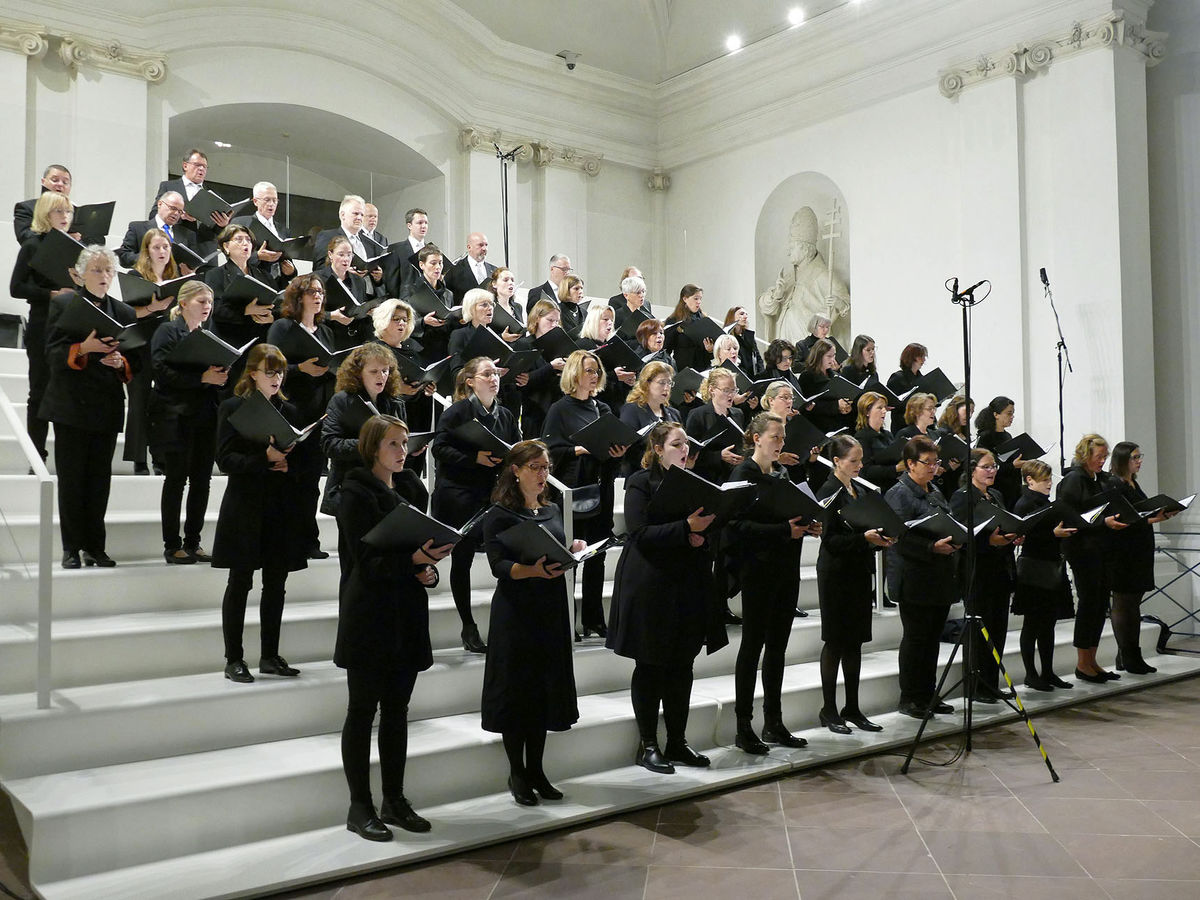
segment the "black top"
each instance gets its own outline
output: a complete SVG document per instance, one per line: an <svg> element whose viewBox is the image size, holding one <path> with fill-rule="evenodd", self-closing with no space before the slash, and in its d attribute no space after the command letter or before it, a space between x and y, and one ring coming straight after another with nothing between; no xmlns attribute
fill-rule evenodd
<svg viewBox="0 0 1200 900"><path fill-rule="evenodd" d="M956 600L956 554L942 555L932 549L936 541L926 535L905 529L902 533L897 544L886 550L888 566L897 566L899 574L900 596L891 598L916 605L950 605ZM927 492L905 472L884 498L905 523L940 511L950 514L949 503L942 493L931 485Z"/></svg>
<svg viewBox="0 0 1200 900"><path fill-rule="evenodd" d="M788 521L770 520L757 515L755 506L751 508L741 516L730 521L727 528L730 537L727 543L738 555L743 565L750 566L770 565L784 572L790 564L799 562L802 540L791 538L791 527ZM743 462L732 468L728 481L748 481L756 484L771 479L790 481L786 469L775 463L771 473L764 473L749 454Z"/></svg>
<svg viewBox="0 0 1200 900"><path fill-rule="evenodd" d="M35 312L44 317L47 313L52 293L60 288L38 271L31 268L30 264L46 235L31 232L31 236L21 244L10 280L10 293L13 298L25 299L31 307L31 314Z"/></svg>
<svg viewBox="0 0 1200 900"><path fill-rule="evenodd" d="M202 382L206 367L173 364L168 359L174 347L191 332L183 316L179 315L156 329L151 342L151 368L153 379L153 389L160 402L170 407L175 414L197 416L214 414L219 403L220 386ZM206 327L207 322L199 327Z"/></svg>
<svg viewBox="0 0 1200 900"><path fill-rule="evenodd" d="M639 431L647 426L663 422L671 422L682 423L682 418L678 410L668 405L663 407L661 417L656 415L648 406L635 403L626 403L620 408L619 419L632 428ZM642 438L631 445L625 455L621 468L622 474L627 476L640 469L642 456L646 448L646 438Z"/></svg>
<svg viewBox="0 0 1200 900"><path fill-rule="evenodd" d="M700 451L694 469L696 474L716 484L720 484L726 481L733 467L722 459L721 452L728 444L723 441L717 441ZM717 429L721 418L709 402L689 412L685 427L689 436L698 440L704 440ZM740 429L744 429L744 423L741 411L731 408L727 415ZM739 442L732 450L741 456L744 451ZM725 446L713 446L721 443Z"/></svg>
<svg viewBox="0 0 1200 900"><path fill-rule="evenodd" d="M998 529L994 524L988 524L975 537L976 569L970 589L973 594L1010 590L1015 579L1014 556L1014 547L1011 543L1003 546L993 545L989 540ZM977 527L981 518L986 514L977 505L985 501L1000 508L1007 509L1003 496L994 486L985 494L969 482L954 493L950 501L951 513L960 523L967 524L968 501L972 504L973 526ZM961 567L965 562L966 554L957 554Z"/></svg>
<svg viewBox="0 0 1200 900"><path fill-rule="evenodd" d="M369 400L369 395L362 389L356 392L340 391L334 394L328 403L321 429L320 444L323 454L330 460L329 473L326 478L321 511L331 515L335 514L340 500L341 486L346 475L353 469L363 468L365 464L359 451L357 430L352 433L346 426L346 418L358 399ZM403 421L407 421L404 401L398 397L392 397L381 393L372 404L382 414L395 416Z"/></svg>
<svg viewBox="0 0 1200 900"><path fill-rule="evenodd" d="M414 564L411 557L417 547L383 550L366 545L361 539L392 510L404 502L424 512L427 498L424 486L413 472L403 471L394 475L391 489L364 467L347 473L338 512L340 580L338 629L334 654L335 665L344 668L392 671L421 671L431 667L433 660L428 624L428 597L426 588L416 578L427 567Z"/></svg>
<svg viewBox="0 0 1200 900"><path fill-rule="evenodd" d="M501 471L500 467L488 467L478 463L478 448L458 438L453 432L473 419L478 419L488 430L507 443L514 444L520 440L518 425L512 413L496 399L490 413L474 395L453 404L441 414L431 449L437 468L432 504L433 514L439 521L458 527L489 505L489 497Z"/></svg>
<svg viewBox="0 0 1200 900"><path fill-rule="evenodd" d="M691 367L702 372L709 368L710 356L702 344L696 343L683 332L681 327L666 329L664 347L677 361L679 368ZM668 326L677 322L686 322L698 316L686 310L681 318L672 314L663 324Z"/></svg>
<svg viewBox="0 0 1200 900"><path fill-rule="evenodd" d="M567 394L553 403L547 413L543 429L546 442L549 449L555 477L572 487L600 482L602 476L614 477L620 461L612 458L598 459L589 454L576 456L574 449L576 445L571 436L606 413L611 411L607 404L593 398L581 400Z"/></svg>
<svg viewBox="0 0 1200 900"><path fill-rule="evenodd" d="M996 461L999 467L996 476L994 486L1003 496L1007 504L1011 507L1020 496L1022 488L1022 476L1012 461L1015 457L1002 461L996 455ZM976 446L989 450L995 455L997 448L1011 440L1011 436L1007 431L979 431L976 442Z"/></svg>
<svg viewBox="0 0 1200 900"><path fill-rule="evenodd" d="M810 421L824 432L828 432L853 425L853 413L841 413L838 399L823 395L813 401L813 408L809 411L801 398L796 398L796 408L801 410ZM832 376L832 372L815 373L806 369L799 372L799 388L802 394L810 397L827 389Z"/></svg>
<svg viewBox="0 0 1200 900"><path fill-rule="evenodd" d="M324 374L315 376L303 372L299 366L305 359L289 359L284 388L289 400L296 406L304 422L311 422L323 414L334 392L336 373L331 364ZM300 322L286 318L279 318L269 326L266 337L267 342L278 346L290 331L304 327ZM334 342L334 336L330 326L322 323L315 326L314 336L326 347L331 347Z"/></svg>
<svg viewBox="0 0 1200 900"><path fill-rule="evenodd" d="M860 476L879 487L884 494L900 479L896 462L879 462L876 457L897 443L891 432L886 429L875 431L865 426L853 435L863 448L863 467Z"/></svg>
<svg viewBox="0 0 1200 900"><path fill-rule="evenodd" d="M1056 497L1077 513L1083 513L1098 506L1097 496L1110 488L1109 477L1104 471L1094 475L1079 465L1073 465L1067 472L1057 487ZM1099 521L1089 528L1080 529L1063 544L1066 557L1074 563L1089 562L1101 563L1102 557L1107 548L1107 533L1109 529L1103 524L1104 514Z"/></svg>
<svg viewBox="0 0 1200 900"><path fill-rule="evenodd" d="M234 263L227 262L222 266L209 269L204 275L204 281L214 293L214 305L211 319L214 324L214 330L225 340L234 346L241 346L252 340L265 340L270 324L259 324L245 314L246 300L225 300L225 293L241 273ZM269 283L269 275L253 263L248 263L247 274L265 283Z"/></svg>
<svg viewBox="0 0 1200 900"><path fill-rule="evenodd" d="M900 369L890 375L886 382L886 387L895 394L901 395L915 388L921 377L920 372L914 374L908 369ZM907 398L894 407L891 416L891 430L895 433L899 433L905 426L905 412Z"/></svg>

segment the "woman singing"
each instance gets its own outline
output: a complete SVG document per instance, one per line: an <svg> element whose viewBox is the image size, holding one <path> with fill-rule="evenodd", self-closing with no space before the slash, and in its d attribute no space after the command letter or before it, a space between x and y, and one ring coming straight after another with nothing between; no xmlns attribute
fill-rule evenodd
<svg viewBox="0 0 1200 900"><path fill-rule="evenodd" d="M329 326L334 349L344 349L355 346L367 338L366 324L351 317L343 310L352 309L366 301L367 280L352 269L354 252L353 247L347 238L340 234L331 239L327 247L325 265L314 270L313 275L322 283L325 293L325 304L324 309L333 325Z"/></svg>
<svg viewBox="0 0 1200 900"><path fill-rule="evenodd" d="M226 656L225 678L242 684L255 681L244 660L242 640L246 604L255 570L262 569L260 608L261 651L259 673L292 677L300 673L278 654L287 573L307 567L306 530L303 524L304 506L299 486L320 471L321 459L316 439L301 441L285 449L251 440L238 432L228 419L257 390L295 427L307 425L280 392L288 364L283 354L271 344L258 344L249 351L242 375L234 389L234 396L224 401L218 410L217 465L229 477L218 517L211 566L230 570L221 610Z"/></svg>
<svg viewBox="0 0 1200 900"><path fill-rule="evenodd" d="M819 339L812 346L807 355L804 366L799 375L800 392L806 397L813 397L824 392L839 368L836 358L836 346L829 340ZM818 396L806 409L805 415L819 428L827 433L853 424L852 418L853 406L851 401L843 398L831 399L827 396Z"/></svg>
<svg viewBox="0 0 1200 900"><path fill-rule="evenodd" d="M848 380L856 384L862 384L865 379L878 377L875 361L876 357L875 342L873 338L863 333L855 337L849 356L839 372Z"/></svg>
<svg viewBox="0 0 1200 900"><path fill-rule="evenodd" d="M830 443L829 450L834 466L825 484L817 493L818 500L838 495L827 508L823 524L817 572L823 646L820 660L823 706L819 714L820 723L835 734L850 734L848 722L865 731L879 732L883 728L866 718L859 706L859 687L862 644L871 641L874 597L875 551L895 543L876 529L863 531L849 525L840 514L840 510L858 497L861 490L853 480L862 469L863 451L857 440L847 435L837 435ZM838 667L844 675L846 703L839 713L836 701Z"/></svg>
<svg viewBox="0 0 1200 900"><path fill-rule="evenodd" d="M524 438L541 438L547 411L560 396L559 383L566 360L560 356L533 369L522 391L522 415L520 424ZM536 340L559 326L561 320L558 307L550 300L538 300L530 310L526 336L513 347L518 350L534 349Z"/></svg>
<svg viewBox="0 0 1200 900"><path fill-rule="evenodd" d="M456 429L475 419L504 443L515 444L520 440L519 428L510 411L497 401L500 377L494 362L485 356L468 360L456 377L455 403L441 415L431 452L438 465L432 501L432 514L437 520L458 528L486 507L500 472L501 456L466 441L456 434ZM461 638L464 650L484 654L487 648L481 637L470 607L470 572L475 552L482 544L483 536L475 529L456 545L452 554L450 582L454 601L462 626Z"/></svg>
<svg viewBox="0 0 1200 900"><path fill-rule="evenodd" d="M896 395L902 397L902 402L893 409L891 431L898 435L905 425L906 408L903 396L912 391L918 386L921 375L921 370L928 357L928 350L924 345L917 343L909 343L901 352L898 370L888 377L886 387Z"/></svg>
<svg viewBox="0 0 1200 900"><path fill-rule="evenodd" d="M421 546L382 550L366 544L362 538L399 505L408 504L424 513L427 491L414 473L404 470L408 430L402 420L382 414L366 421L357 439L364 465L347 472L337 515L341 572L338 627L334 663L345 670L349 697L341 741L342 762L350 793L347 829L371 841L392 841L391 824L411 832L429 832L430 822L416 813L404 795L408 706L418 673L432 667L427 588L438 584L437 562L451 550L449 545L434 547L431 539ZM378 743L383 801L377 817L370 789L370 740L376 709L379 713Z"/></svg>
<svg viewBox="0 0 1200 900"><path fill-rule="evenodd" d="M755 380L767 377L764 359L758 349L754 331L749 328L749 314L744 306L734 306L727 311L724 324L729 334L737 340L742 368L750 378Z"/></svg>
<svg viewBox="0 0 1200 900"><path fill-rule="evenodd" d="M975 423L978 434L976 443L978 447L995 451L1012 438L1007 430L1012 424L1015 413L1015 402L1003 395L994 399L976 415ZM1009 506L1015 503L1021 492L1021 479L1019 467L1023 460L1019 454L1002 463L997 457L999 468L996 477L996 487Z"/></svg>
<svg viewBox="0 0 1200 900"><path fill-rule="evenodd" d="M199 367L174 364L169 357L177 344L193 331L206 327L213 308L213 293L204 282L192 281L183 285L178 294L178 305L172 312L171 321L156 330L152 342L153 391L149 407L149 428L150 444L156 458L163 461L164 477L161 494L161 516L165 559L168 564L188 564L211 561L211 556L199 546L206 513L215 452L217 412L220 391L227 381L228 370L219 366ZM180 539L180 511L185 485L189 488L183 535Z"/></svg>
<svg viewBox="0 0 1200 900"><path fill-rule="evenodd" d="M547 447L539 441L520 441L505 456L492 498L497 509L485 526L485 544L490 568L498 583L491 604L490 646L485 666L480 719L484 730L501 734L510 769L508 786L517 804L531 806L542 800L559 800L564 795L547 780L542 761L547 731L566 731L579 719L573 668L569 607L561 567L541 557L532 563L519 563L500 538L506 530L530 519L543 525L561 542L564 538L561 513L546 497L550 463ZM577 552L585 545L577 539L571 549Z"/></svg>
<svg viewBox="0 0 1200 900"><path fill-rule="evenodd" d="M713 349L713 341L707 338L699 345L682 332L681 326L668 329L664 347L676 361L678 370L689 367L704 372ZM681 290L679 300L674 310L664 323L668 327L674 324L680 325L704 315L701 307L703 299L703 289L693 284L685 284Z"/></svg>
<svg viewBox="0 0 1200 900"><path fill-rule="evenodd" d="M715 617L709 601L714 595L704 581L712 569L711 549L706 534L715 517L697 509L685 519L671 520L650 514L649 505L668 468L687 466L688 442L686 433L677 422L661 422L650 431L641 469L627 478L624 509L629 536L622 552L615 578L611 622L607 646L621 656L636 660L630 690L640 741L635 763L655 773L672 774L675 764L705 768L711 761L688 746L686 734L695 656L706 643L710 654L727 643L718 609ZM663 751L658 744L658 722L660 705L668 737Z"/></svg>

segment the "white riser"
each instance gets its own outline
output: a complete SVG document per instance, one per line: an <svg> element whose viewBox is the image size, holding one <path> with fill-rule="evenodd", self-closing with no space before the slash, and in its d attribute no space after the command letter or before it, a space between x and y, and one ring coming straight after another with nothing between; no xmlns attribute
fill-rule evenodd
<svg viewBox="0 0 1200 900"><path fill-rule="evenodd" d="M108 507L109 514L141 513L152 519L157 519L163 480L161 476L122 474L113 476ZM0 475L0 506L7 517L37 516L40 508L40 484L37 479L26 474ZM209 509L213 511L218 510L227 484L227 477L215 472L210 483Z"/></svg>
<svg viewBox="0 0 1200 900"><path fill-rule="evenodd" d="M334 825L342 818L347 803L336 732L319 736L58 775L6 782L23 823L36 819L36 843L31 849L30 874L33 881L55 880ZM475 713L412 723L405 791L419 808L493 793L503 784L507 766L497 736L480 731ZM580 697L581 723L566 734L550 736L546 765L554 778L568 778L628 765L637 741L627 691ZM730 743L734 728L732 675L696 681L688 739L700 748ZM817 663L806 663L789 669L785 680L784 717L799 729L814 721L821 702ZM864 658L862 703L868 714L880 713L895 705L895 651L881 651ZM1059 648L1064 657L1072 656L1064 628ZM144 828L147 821L159 823L159 828ZM71 846L71 854L52 851Z"/></svg>
<svg viewBox="0 0 1200 900"><path fill-rule="evenodd" d="M305 665L298 679L262 678L250 687L227 682L207 657L208 669L199 674L137 682L56 689L52 712L37 711L31 694L9 696L0 700L0 773L6 779L159 757L330 732L339 728L345 712L344 675L327 660ZM458 649L437 650L434 668L422 675L410 709L411 720L478 711L484 658ZM574 658L577 689L581 695L623 690L628 684L633 664L603 648L603 642L593 639L578 645ZM820 653L819 623L796 620L786 658L791 665L814 661ZM711 656L702 654L695 663L696 678L730 674L741 640L741 629L730 628L730 646ZM873 650L897 647L901 628L898 615L889 612L876 618ZM164 718L179 719L168 732L159 727ZM158 734L153 745L146 745L143 735ZM175 715L183 707L190 711L185 719Z"/></svg>
<svg viewBox="0 0 1200 900"><path fill-rule="evenodd" d="M24 403L28 396L28 381L26 372L22 371L21 374L0 371L0 390L14 403Z"/></svg>
<svg viewBox="0 0 1200 900"><path fill-rule="evenodd" d="M6 347L0 349L0 375L11 375L26 378L28 369L28 361L24 349Z"/></svg>

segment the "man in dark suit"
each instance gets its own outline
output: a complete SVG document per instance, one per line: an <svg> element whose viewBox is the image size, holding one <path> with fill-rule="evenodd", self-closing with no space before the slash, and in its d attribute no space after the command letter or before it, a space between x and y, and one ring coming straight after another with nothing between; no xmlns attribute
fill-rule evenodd
<svg viewBox="0 0 1200 900"><path fill-rule="evenodd" d="M131 222L120 246L116 252L120 264L127 269L132 268L136 263L140 253L141 244L147 232L156 228L163 231L173 243L178 242L195 251L196 247L194 234L180 226L184 209L182 197L176 192L171 191L161 195L156 204L156 212L153 218L145 221Z"/></svg>
<svg viewBox="0 0 1200 900"><path fill-rule="evenodd" d="M424 248L429 225L428 211L418 208L412 208L405 213L405 221L409 236L392 246L385 264L385 282L389 296L398 297L405 295L403 291L422 277L418 265L417 254Z"/></svg>
<svg viewBox="0 0 1200 900"><path fill-rule="evenodd" d="M37 197L15 203L13 215L14 230L18 243L22 244L35 234L31 231L34 209L37 201ZM41 181L42 192L53 191L69 197L72 184L72 176L68 169L60 164L50 164L44 171ZM78 232L72 232L71 236L78 240L82 238Z"/></svg>
<svg viewBox="0 0 1200 900"><path fill-rule="evenodd" d="M528 293L526 303L526 311L528 316L539 299L547 299L558 305L558 288L564 278L572 272L570 261L566 255L556 254L550 258L549 266L550 270L548 280L542 284L531 289Z"/></svg>
<svg viewBox="0 0 1200 900"><path fill-rule="evenodd" d="M359 234L363 239L370 242L367 246L368 251L372 250L371 243L380 249L371 253L373 255L387 251L389 242L385 235L377 230L377 226L379 218L379 210L372 202L365 203L365 209L362 228Z"/></svg>
<svg viewBox="0 0 1200 900"><path fill-rule="evenodd" d="M182 162L183 175L179 178L162 181L155 194L155 201L164 194L172 191L178 193L184 201L191 200L203 189L208 166L207 156L200 149L190 149ZM209 222L197 222L192 216L182 213L179 229L193 233L195 246L200 256L207 256L218 249L216 240L221 231L230 223L231 218L229 214L214 212ZM157 211L152 207L147 218L152 218Z"/></svg>
<svg viewBox="0 0 1200 900"><path fill-rule="evenodd" d="M455 305L460 305L467 292L473 289L485 287L490 283L491 276L497 267L485 261L489 244L486 235L477 232L469 235L467 241L467 253L460 261L449 267L444 277L446 285L452 292Z"/></svg>
<svg viewBox="0 0 1200 900"><path fill-rule="evenodd" d="M252 201L256 211L253 215L234 218L231 224L240 224L250 229L258 245L251 259L258 262L269 273L277 288L283 288L296 274L296 269L292 261L280 251L272 251L268 247L264 231L281 240L288 240L292 235L281 222L276 222L274 218L279 202L277 190L272 183L263 181L255 184L252 189Z"/></svg>
<svg viewBox="0 0 1200 900"><path fill-rule="evenodd" d="M329 243L340 234L348 240L355 255L362 259L379 254L373 252L375 247L368 247L363 240L361 232L365 215L366 202L360 195L345 195L339 207L340 227L322 231L317 236L314 242L313 263L314 271L325 266ZM384 269L380 264L368 272L359 268L352 269L361 277L371 276L368 284L374 295L379 296L383 290Z"/></svg>

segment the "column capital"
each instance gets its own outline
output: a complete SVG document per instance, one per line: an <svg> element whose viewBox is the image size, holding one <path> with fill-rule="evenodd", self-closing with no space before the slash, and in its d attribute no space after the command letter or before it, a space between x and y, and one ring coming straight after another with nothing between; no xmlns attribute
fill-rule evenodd
<svg viewBox="0 0 1200 900"><path fill-rule="evenodd" d="M531 162L538 167L554 166L575 169L593 177L599 174L603 155L552 143L541 139L507 133L500 130L478 126L463 126L459 133L459 148L465 152L495 153L498 146L502 152L515 152L514 160L519 163Z"/></svg>
<svg viewBox="0 0 1200 900"><path fill-rule="evenodd" d="M94 40L76 35L64 34L58 52L60 58L69 68L76 69L85 66L90 66L106 71L143 78L150 83L160 83L166 76L166 57L161 55L126 47L116 40Z"/></svg>
<svg viewBox="0 0 1200 900"><path fill-rule="evenodd" d="M48 43L46 29L42 26L10 20L0 19L0 48L19 52L31 57L39 57L45 54L48 48Z"/></svg>

